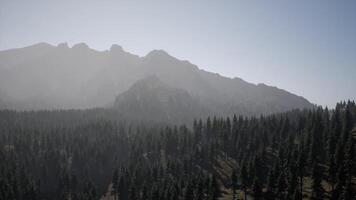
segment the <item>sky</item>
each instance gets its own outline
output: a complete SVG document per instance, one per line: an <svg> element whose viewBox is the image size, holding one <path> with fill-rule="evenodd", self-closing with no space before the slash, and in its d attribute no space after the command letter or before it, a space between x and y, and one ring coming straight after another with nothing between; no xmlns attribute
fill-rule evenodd
<svg viewBox="0 0 356 200"><path fill-rule="evenodd" d="M238 77L252 83L263 83L281 88L306 98L313 103L324 106L333 107L340 100L356 100L356 1L352 0L333 1L329 0L300 0L296 1L274 0L269 1L261 0L252 1L182 0L177 1L159 0L99 0L95 1L85 0L60 1L54 0L0 0L0 50L22 47L41 42L47 42L55 45L66 41L71 46L77 43L84 42L94 49L103 50L109 49L112 44L120 44L126 51L143 56L153 49L163 49L173 56L183 60L188 60L202 69L230 77Z"/></svg>

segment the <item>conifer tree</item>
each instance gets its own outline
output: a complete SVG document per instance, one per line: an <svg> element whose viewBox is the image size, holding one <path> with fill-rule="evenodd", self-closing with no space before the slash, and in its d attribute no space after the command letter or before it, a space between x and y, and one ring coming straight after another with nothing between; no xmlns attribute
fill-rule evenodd
<svg viewBox="0 0 356 200"><path fill-rule="evenodd" d="M112 195L114 196L114 200L117 200L118 198L118 194L119 174L118 169L115 169L114 172L112 180Z"/></svg>
<svg viewBox="0 0 356 200"><path fill-rule="evenodd" d="M262 190L263 186L261 184L259 179L257 178L255 178L253 185L253 195L255 200L259 200L263 198L263 194Z"/></svg>
<svg viewBox="0 0 356 200"><path fill-rule="evenodd" d="M244 194L244 199L247 199L247 195L248 179L248 174L245 164L243 164L240 172L240 178L242 187Z"/></svg>
<svg viewBox="0 0 356 200"><path fill-rule="evenodd" d="M235 169L234 168L231 176L231 185L233 196L233 200L236 200L236 196L237 184L237 174Z"/></svg>
<svg viewBox="0 0 356 200"><path fill-rule="evenodd" d="M287 187L287 182L286 177L287 179L285 169L282 168L282 169L279 175L277 182L277 192L276 194L277 198L281 199L285 199Z"/></svg>
<svg viewBox="0 0 356 200"><path fill-rule="evenodd" d="M318 163L317 162L314 166L313 170L312 179L312 199L317 200L322 200L324 196L324 190L321 184L322 178L322 169Z"/></svg>

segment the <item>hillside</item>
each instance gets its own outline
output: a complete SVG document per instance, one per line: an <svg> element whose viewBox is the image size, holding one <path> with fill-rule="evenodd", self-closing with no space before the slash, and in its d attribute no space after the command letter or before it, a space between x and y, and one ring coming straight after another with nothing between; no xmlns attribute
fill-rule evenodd
<svg viewBox="0 0 356 200"><path fill-rule="evenodd" d="M191 129L184 125L168 125L132 123L111 116L111 110L98 109L86 110L40 111L28 112L0 111L0 184L0 199L49 199L58 200L63 199L96 200L105 195L106 199L135 200L159 199L166 200L231 200L235 189L239 199L333 199L353 200L356 194L355 141L353 130L356 124L356 102L338 103L334 110L319 108L307 111L297 110L276 115L246 118L242 116L224 117L218 118L212 117L194 121ZM149 77L152 88L164 88L169 92L157 96L163 99L170 95L183 93L167 87L154 77ZM136 84L132 90L142 86Z"/></svg>
<svg viewBox="0 0 356 200"><path fill-rule="evenodd" d="M113 108L123 115L127 118L135 119L177 122L190 122L186 120L206 116L208 109L199 104L198 100L193 98L189 93L181 89L174 88L166 85L155 76L150 76L137 82L128 90L120 94L116 99Z"/></svg>

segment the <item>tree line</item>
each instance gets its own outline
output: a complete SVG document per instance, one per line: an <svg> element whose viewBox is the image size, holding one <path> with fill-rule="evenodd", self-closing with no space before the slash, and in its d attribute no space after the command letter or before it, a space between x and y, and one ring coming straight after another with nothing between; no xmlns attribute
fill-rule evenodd
<svg viewBox="0 0 356 200"><path fill-rule="evenodd" d="M210 117L206 119L196 119L190 126L184 125L180 126L129 122L118 118L109 111L97 110L42 111L32 112L0 111L0 199L39 200L49 199L78 200L96 200L107 194L116 200L212 200L223 199L230 195L232 199L336 199L355 199L356 168L355 163L355 142L356 134L353 130L356 120L356 104L352 101L338 103L333 110L319 107L312 110L296 110L284 113L257 117L234 116L230 117Z"/></svg>

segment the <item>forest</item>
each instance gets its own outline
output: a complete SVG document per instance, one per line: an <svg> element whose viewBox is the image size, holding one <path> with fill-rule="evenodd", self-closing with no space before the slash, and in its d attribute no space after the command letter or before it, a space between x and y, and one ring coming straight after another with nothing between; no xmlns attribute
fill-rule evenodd
<svg viewBox="0 0 356 200"><path fill-rule="evenodd" d="M310 199L355 200L356 189L355 140L356 105L354 101L339 102L334 109L318 107L310 110L295 110L278 114L257 117L229 116L212 116L205 119L196 119L191 124L181 125L126 121L107 110L94 109L88 110L21 111L0 110L0 200L138 200L169 200L268 199L289 199L293 200Z"/></svg>

